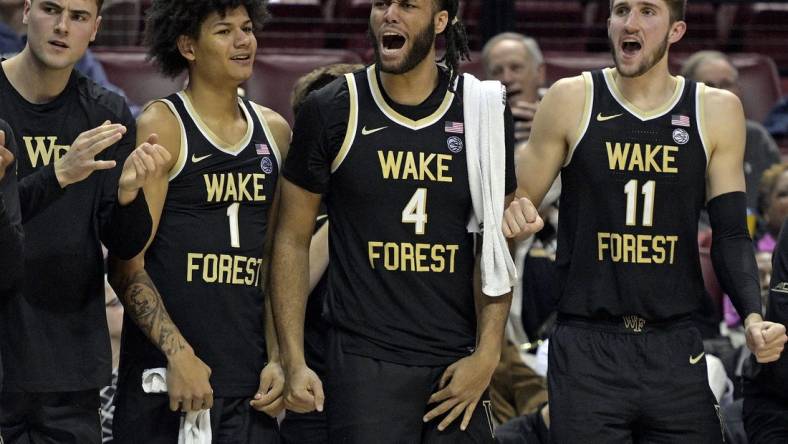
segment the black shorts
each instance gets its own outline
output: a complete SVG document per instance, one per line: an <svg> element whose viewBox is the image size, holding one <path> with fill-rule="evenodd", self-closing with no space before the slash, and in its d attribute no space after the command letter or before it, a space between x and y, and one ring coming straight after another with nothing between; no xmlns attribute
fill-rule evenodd
<svg viewBox="0 0 788 444"><path fill-rule="evenodd" d="M280 423L281 444L328 444L328 433L326 413L315 411L303 414L287 411L284 420Z"/></svg>
<svg viewBox="0 0 788 444"><path fill-rule="evenodd" d="M165 394L145 394L141 388L141 373L135 373L126 379L119 375L119 382L115 399L115 410L113 422L113 443L118 444L177 444L180 424L181 412L172 412L169 408L169 397ZM276 419L255 410L249 404L251 398L215 398L210 414L213 442L219 444L244 444L248 443L279 444L279 434ZM127 384L122 383L124 379L129 380Z"/></svg>
<svg viewBox="0 0 788 444"><path fill-rule="evenodd" d="M554 333L550 339L548 359L548 383L551 425L551 441L555 443L673 443L722 443L722 424L718 405L708 385L707 368L700 334L688 319L654 325L636 317L628 318L627 323L591 321L560 316Z"/></svg>
<svg viewBox="0 0 788 444"><path fill-rule="evenodd" d="M327 353L327 376L324 384L330 443L343 444L433 444L494 443L492 415L487 393L479 402L465 431L460 430L461 416L442 432L438 431L437 426L444 417L439 417L427 423L423 423L422 417L438 404L427 406L427 401L437 388L445 367L407 366L343 352L341 342L341 336L331 331Z"/></svg>
<svg viewBox="0 0 788 444"><path fill-rule="evenodd" d="M73 392L31 393L3 392L0 396L0 427L5 444L55 443L60 444L100 444L102 440L99 412L100 403L99 389Z"/></svg>
<svg viewBox="0 0 788 444"><path fill-rule="evenodd" d="M743 420L749 444L765 444L788 443L788 400L775 398L770 396L758 394L754 395L745 392L743 412Z"/></svg>

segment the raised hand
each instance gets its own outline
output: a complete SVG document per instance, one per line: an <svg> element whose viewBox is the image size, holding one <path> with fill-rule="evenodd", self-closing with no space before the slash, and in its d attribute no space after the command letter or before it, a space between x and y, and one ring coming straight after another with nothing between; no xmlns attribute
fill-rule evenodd
<svg viewBox="0 0 788 444"><path fill-rule="evenodd" d="M748 348L755 356L757 361L761 363L767 363L776 361L780 356L788 339L785 326L781 324L762 320L758 315L755 320L746 323L745 334Z"/></svg>
<svg viewBox="0 0 788 444"><path fill-rule="evenodd" d="M124 205L130 202L136 197L138 190L142 188L148 181L162 176L168 172L168 168L171 158L170 153L162 146L158 144L158 136L155 134L151 134L146 141L138 146L129 156L124 163L119 182L119 204Z"/></svg>
<svg viewBox="0 0 788 444"><path fill-rule="evenodd" d="M502 223L502 228L504 235L508 238L512 238L523 239L543 229L544 223L536 208L530 200L524 197L522 198L515 198L504 212L504 217Z"/></svg>
<svg viewBox="0 0 788 444"><path fill-rule="evenodd" d="M83 180L90 176L94 171L113 168L117 163L113 160L95 160L95 157L107 148L120 140L126 131L125 125L113 124L106 120L102 125L82 133L76 138L64 156L54 162L55 176L63 189L69 185Z"/></svg>

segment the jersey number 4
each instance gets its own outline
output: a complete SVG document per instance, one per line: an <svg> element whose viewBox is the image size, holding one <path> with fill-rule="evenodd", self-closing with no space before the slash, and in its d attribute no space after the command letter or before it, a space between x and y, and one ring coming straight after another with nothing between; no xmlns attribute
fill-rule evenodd
<svg viewBox="0 0 788 444"><path fill-rule="evenodd" d="M650 228L653 224L654 204L656 183L653 179L643 184L641 193L644 195L642 225ZM635 226L637 223L636 219L638 190L638 180L632 179L625 185L624 190L627 197L626 226Z"/></svg>
<svg viewBox="0 0 788 444"><path fill-rule="evenodd" d="M425 233L428 216L426 211L427 189L425 188L418 188L402 211L401 223L413 223L416 234L421 235Z"/></svg>

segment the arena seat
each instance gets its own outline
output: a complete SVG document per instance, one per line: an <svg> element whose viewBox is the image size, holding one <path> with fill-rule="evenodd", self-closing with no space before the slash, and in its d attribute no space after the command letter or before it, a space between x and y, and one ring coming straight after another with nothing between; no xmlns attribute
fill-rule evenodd
<svg viewBox="0 0 788 444"><path fill-rule="evenodd" d="M100 29L93 44L96 46L128 46L140 44L140 32L142 24L140 4L138 0L117 0L105 6L101 12L102 21Z"/></svg>
<svg viewBox="0 0 788 444"><path fill-rule="evenodd" d="M743 41L743 51L772 55L777 65L788 70L788 3L778 3L752 2L749 22L744 26Z"/></svg>
<svg viewBox="0 0 788 444"><path fill-rule="evenodd" d="M292 125L293 121L293 116L290 103L292 88L298 78L318 67L336 63L361 63L361 59L356 53L346 50L305 50L301 51L287 50L258 50L252 77L245 84L246 97L274 110L279 113Z"/></svg>
<svg viewBox="0 0 788 444"><path fill-rule="evenodd" d="M292 48L323 48L325 44L325 29L326 23L323 4L318 0L270 0L268 6L271 18L264 26L262 31L258 36L258 47L265 48L287 47Z"/></svg>
<svg viewBox="0 0 788 444"><path fill-rule="evenodd" d="M117 48L113 51L94 51L95 56L101 63L110 81L122 89L133 104L142 105L150 100L168 95L173 92L182 89L186 75L182 74L174 79L166 77L160 73L152 63L146 60L146 54L139 47L131 50L121 50Z"/></svg>
<svg viewBox="0 0 788 444"><path fill-rule="evenodd" d="M579 51L584 50L586 45L588 32L584 25L584 14L585 8L579 1L553 1L521 1L515 3L515 12L516 16L515 27L516 31L537 39L542 50Z"/></svg>

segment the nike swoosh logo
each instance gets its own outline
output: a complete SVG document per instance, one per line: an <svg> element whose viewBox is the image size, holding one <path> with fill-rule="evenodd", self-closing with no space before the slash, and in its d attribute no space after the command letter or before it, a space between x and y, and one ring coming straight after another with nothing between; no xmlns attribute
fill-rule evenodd
<svg viewBox="0 0 788 444"><path fill-rule="evenodd" d="M213 154L209 154L199 157L197 157L193 154L191 159L193 163L197 163L211 156Z"/></svg>
<svg viewBox="0 0 788 444"><path fill-rule="evenodd" d="M689 363L692 365L697 364L701 359L704 356L705 352L701 352L700 354L695 357L693 357L690 355L689 359Z"/></svg>
<svg viewBox="0 0 788 444"><path fill-rule="evenodd" d="M367 130L365 126L362 129L362 135L369 135L387 128L387 126L382 127L369 130Z"/></svg>
<svg viewBox="0 0 788 444"><path fill-rule="evenodd" d="M623 115L623 113L621 114L612 115L608 116L603 116L601 112L596 116L596 121L603 122L609 120L614 119Z"/></svg>

